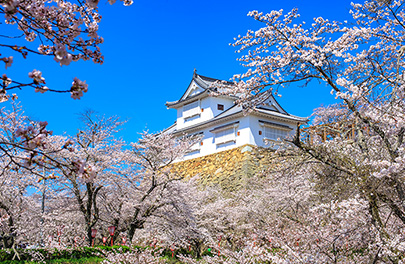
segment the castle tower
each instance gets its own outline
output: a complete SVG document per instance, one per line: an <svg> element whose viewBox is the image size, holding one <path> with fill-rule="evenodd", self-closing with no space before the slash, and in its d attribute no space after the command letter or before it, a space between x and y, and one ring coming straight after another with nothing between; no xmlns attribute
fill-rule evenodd
<svg viewBox="0 0 405 264"><path fill-rule="evenodd" d="M306 123L308 119L289 114L282 108L272 95L261 105L246 115L241 106L236 104L237 96L219 95L213 83L225 81L200 75L194 71L193 76L186 90L178 100L173 102L167 102L166 107L177 110L177 118L175 123L162 132L181 136L185 134L192 135L198 134L202 136L202 140L186 155L181 163L186 176L199 175L203 178L208 177L221 178L225 175L230 179L251 173L257 173L263 163L258 160L255 153L259 153L258 149L266 147L266 142L276 142L294 133L298 124ZM248 169L255 164L260 167L254 169ZM231 82L224 83L230 86L235 85Z"/></svg>

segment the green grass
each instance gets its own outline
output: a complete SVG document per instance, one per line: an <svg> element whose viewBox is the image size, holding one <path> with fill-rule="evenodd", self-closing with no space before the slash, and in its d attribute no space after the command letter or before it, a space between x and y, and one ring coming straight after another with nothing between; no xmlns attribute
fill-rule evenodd
<svg viewBox="0 0 405 264"><path fill-rule="evenodd" d="M97 264L101 263L104 259L103 258L95 257L89 257L91 258L71 259L63 259L49 260L45 260L45 264ZM3 261L0 263L5 264L33 264L40 263L42 262L28 261L8 260L7 261Z"/></svg>

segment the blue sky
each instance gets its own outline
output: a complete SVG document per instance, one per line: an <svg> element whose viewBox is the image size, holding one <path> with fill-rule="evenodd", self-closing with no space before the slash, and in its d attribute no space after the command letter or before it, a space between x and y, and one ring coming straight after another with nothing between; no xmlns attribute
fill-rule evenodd
<svg viewBox="0 0 405 264"><path fill-rule="evenodd" d="M248 1L232 0L207 0L201 1L187 0L134 0L134 5L125 8L120 1L111 7L106 1L101 1L99 6L102 17L99 34L106 40L100 47L105 57L105 64L96 65L89 61L73 63L69 66L60 67L52 58L31 55L25 60L14 54L14 65L6 71L1 64L1 74L5 72L13 79L27 79L28 72L37 69L42 71L48 86L55 89L68 89L74 76L89 83L89 92L80 100L72 100L69 94L57 94L53 93L37 94L31 89L16 91L27 115L39 120L48 120L49 128L59 134L63 133L74 134L79 126L78 114L88 108L106 115L116 115L129 120L121 134L126 141L135 141L138 137L138 133L145 129L154 132L159 131L169 126L174 122L176 115L175 110L166 110L165 101L176 101L184 92L191 79L194 67L200 75L229 80L233 74L245 71L236 60L235 48L229 46L234 37L245 34L248 29L259 29L262 25L246 15L250 10L258 10L264 12L281 9L288 11L294 7L298 7L302 20L309 21L318 16L335 20L344 20L349 18L350 1L342 0L323 1L319 0L252 0ZM333 98L329 93L330 89L322 85L313 84L305 88L291 87L280 90L282 97L279 102L290 113L301 116L309 116L315 107L333 102ZM1 32L13 32L13 26L1 24ZM6 50L0 50L3 55L7 55Z"/></svg>

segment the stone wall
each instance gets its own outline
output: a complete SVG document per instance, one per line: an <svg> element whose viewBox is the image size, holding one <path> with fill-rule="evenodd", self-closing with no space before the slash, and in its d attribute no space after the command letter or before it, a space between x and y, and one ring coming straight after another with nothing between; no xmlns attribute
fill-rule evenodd
<svg viewBox="0 0 405 264"><path fill-rule="evenodd" d="M188 179L194 176L199 176L199 181L203 186L212 185L218 185L227 190L231 191L240 188L244 186L248 177L258 174L265 170L269 167L271 157L274 152L272 150L265 148L261 148L250 145L245 145L240 147L201 157L180 162L173 164L173 171Z"/></svg>

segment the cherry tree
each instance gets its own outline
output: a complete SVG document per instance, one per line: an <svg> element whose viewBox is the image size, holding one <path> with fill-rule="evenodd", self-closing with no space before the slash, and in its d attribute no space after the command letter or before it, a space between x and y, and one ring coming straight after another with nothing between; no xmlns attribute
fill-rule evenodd
<svg viewBox="0 0 405 264"><path fill-rule="evenodd" d="M52 132L46 129L47 123L34 121L25 116L19 104L14 97L9 107L3 107L0 111L0 180L2 187L2 191L0 195L2 222L4 243L7 247L14 245L16 241L21 241L23 233L25 241L31 241L38 242L35 231L34 230L38 231L39 226L40 206L37 199L32 195L27 194L29 188L31 188L31 193L37 189L37 181L43 179L44 176L42 172L43 168L52 169L60 165L51 157L56 153L61 150L49 148L52 144L48 141ZM30 228L27 228L27 223L30 223Z"/></svg>
<svg viewBox="0 0 405 264"><path fill-rule="evenodd" d="M10 248L14 247L21 242L27 243L34 234L30 232L39 221L39 205L32 196L27 195L27 187L34 185L32 176L26 171L17 172L14 170L4 169L6 162L2 161L2 175L0 178L0 187L2 191L0 193L0 234L4 248ZM28 223L30 223L30 228L26 227Z"/></svg>
<svg viewBox="0 0 405 264"><path fill-rule="evenodd" d="M214 200L214 196L212 190L201 189L196 177L189 180L176 181L169 185L167 189L167 196L172 198L172 202L156 211L151 218L146 221L143 230L136 231L136 236L148 243L147 245L155 247L164 247L174 251L178 249L185 249L194 252L195 257L200 258L203 251L207 249L210 244L216 243L216 237L218 233L213 234L209 232L208 223L203 224L203 219L208 219L209 215L201 218L202 208L207 208L210 203ZM210 227L217 226L217 223L211 223Z"/></svg>
<svg viewBox="0 0 405 264"><path fill-rule="evenodd" d="M140 140L127 149L124 142L115 138L114 134L124 122L114 117L109 118L99 117L90 112L85 112L82 117L85 126L73 137L57 136L48 136L41 139L41 145L32 150L17 148L25 168L13 163L8 167L21 173L21 174L11 173L2 179L12 182L14 176L21 175L28 179L35 193L26 197L33 203L31 218L30 230L23 228L18 232L30 233L29 242L35 244L59 246L78 245L83 244L82 237L86 237L88 245L92 242L91 229L96 228L102 233L111 225L117 226L114 239L120 235L132 238L136 230L145 229L158 231L168 241L180 238L185 241L192 231L185 232L186 229L194 230L188 223L191 217L192 205L187 202L191 184L185 182L170 168L173 163L180 160L183 156L199 139L192 137L186 137L178 139L171 135L165 134L156 135L145 132ZM8 213L3 213L4 221L11 219ZM22 196L22 191L20 196L10 194L11 199ZM40 206L41 200L44 204L41 214ZM21 203L15 205L21 210L28 207L19 207ZM24 170L32 174L22 174Z"/></svg>
<svg viewBox="0 0 405 264"><path fill-rule="evenodd" d="M0 24L9 33L13 27L16 35L1 35L2 41L0 45L1 50L0 61L4 62L6 69L13 66L14 55L19 55L25 58L30 55L39 55L50 56L61 65L69 65L72 61L85 60L91 60L95 63L102 64L104 59L99 47L104 39L97 33L101 19L98 9L99 0L75 1L59 1L31 0L27 1L3 0L0 4L0 15L4 16L4 23ZM0 101L8 100L7 90L31 87L37 92L43 93L49 91L70 93L72 98L79 99L87 90L87 84L75 77L70 89L60 90L48 88L40 70L33 69L28 75L30 82L25 82L12 78L5 73L1 77L1 88ZM132 5L133 0L123 0L124 6ZM109 0L109 4L114 4L117 0ZM25 38L25 43L21 38Z"/></svg>
<svg viewBox="0 0 405 264"><path fill-rule="evenodd" d="M46 160L50 159L50 155L51 153L46 150L47 146L46 140L53 132L46 129L47 122L39 122L30 120L24 113L20 105L16 101L14 97L9 108L3 107L0 111L0 152L2 158L7 158L4 169L9 169L18 170L18 168L22 168L26 170L30 170L33 174L37 174L34 169L35 165L44 165Z"/></svg>
<svg viewBox="0 0 405 264"><path fill-rule="evenodd" d="M315 125L305 130L298 126L296 135L290 142L294 151L307 158L309 163L322 163L330 173L318 173L317 178L323 178L324 182L331 180L350 187L353 191L346 194L347 201L356 201L361 208L365 201L368 209L366 213L378 234L376 249L371 251L374 260L393 261L401 257L393 252L403 251L402 246L391 247L398 239L389 224L394 223L402 227L405 223L405 204L403 171L405 122L403 69L404 65L404 1L367 1L362 4L352 4L352 20L342 22L330 21L321 17L314 18L310 26L302 21L296 8L284 15L282 10L264 14L254 10L248 14L264 26L257 31L250 30L243 36L239 37L234 44L243 55L240 60L248 69L245 73L234 76L235 85L231 90L228 85L223 88L240 96L239 103L251 109L261 104L273 93L278 93L278 88L300 83L310 89L311 81L317 81L325 84L339 101L339 105L318 109L314 115ZM343 202L339 198L334 202Z"/></svg>
<svg viewBox="0 0 405 264"><path fill-rule="evenodd" d="M230 194L225 199L213 194L211 198L198 195L207 199L198 206L194 208L197 225L200 230L206 230L204 244L212 249L215 256L211 257L207 256L199 260L188 256L179 256L181 260L187 263L256 263L260 262L283 263L364 263L373 260L374 256L381 254L394 260L398 258L397 250L404 246L399 230L403 227L391 219L387 223L387 229L395 238L381 250L378 230L374 227L368 214L368 206L367 201L359 196L351 198L332 199L319 194L317 177L313 172L313 165L304 164L303 157L297 156L295 165L300 169L292 168L290 164L280 165L285 156L281 154L280 159L275 159L271 167L276 169L249 179L248 186Z"/></svg>
<svg viewBox="0 0 405 264"><path fill-rule="evenodd" d="M376 229L372 224L368 212L367 201L358 195L347 198L343 196L331 197L326 197L325 193L330 192L332 184L328 185L328 189L322 190L317 176L314 172L315 164L307 165L304 157L296 157L295 162L295 168L291 168L291 156L286 160L283 154L282 159L273 161L278 164L281 160L288 161L282 167L278 165L278 170L269 174L263 188L253 195L251 206L257 208L258 223L254 223L256 235L254 239L256 244L270 247L278 252L278 257L284 261L322 263L366 262L369 258L377 253L376 244L378 233ZM267 216L261 213L267 211Z"/></svg>
<svg viewBox="0 0 405 264"><path fill-rule="evenodd" d="M132 241L136 230L143 229L149 220L153 223L154 219L166 217L168 212L173 211L180 213L182 211L181 207L185 203L181 196L183 185L177 182L183 179L171 169L171 165L175 162L181 160L185 153L190 150L192 146L198 142L198 137L189 137L177 138L173 135L164 133L154 134L143 132L138 142L131 144L131 148L125 152L127 166L121 173L122 177L117 180L115 189L119 191L115 197L115 206L110 206L109 215L117 229L118 233L123 232L127 234L129 241Z"/></svg>
<svg viewBox="0 0 405 264"><path fill-rule="evenodd" d="M82 120L84 124L84 128L79 130L75 137L72 137L66 140L64 137L56 136L51 139L53 143L53 149L63 149L56 153L54 158L58 164L56 173L58 180L54 188L55 192L62 192L63 197L67 197L70 202L74 202L84 221L85 232L90 245L92 241L91 230L100 221L100 200L99 195L103 188L111 184L120 176L119 167L122 161L121 153L125 144L124 142L114 137L115 133L124 122L115 117L106 118L97 116L92 112L87 112L82 115Z"/></svg>

